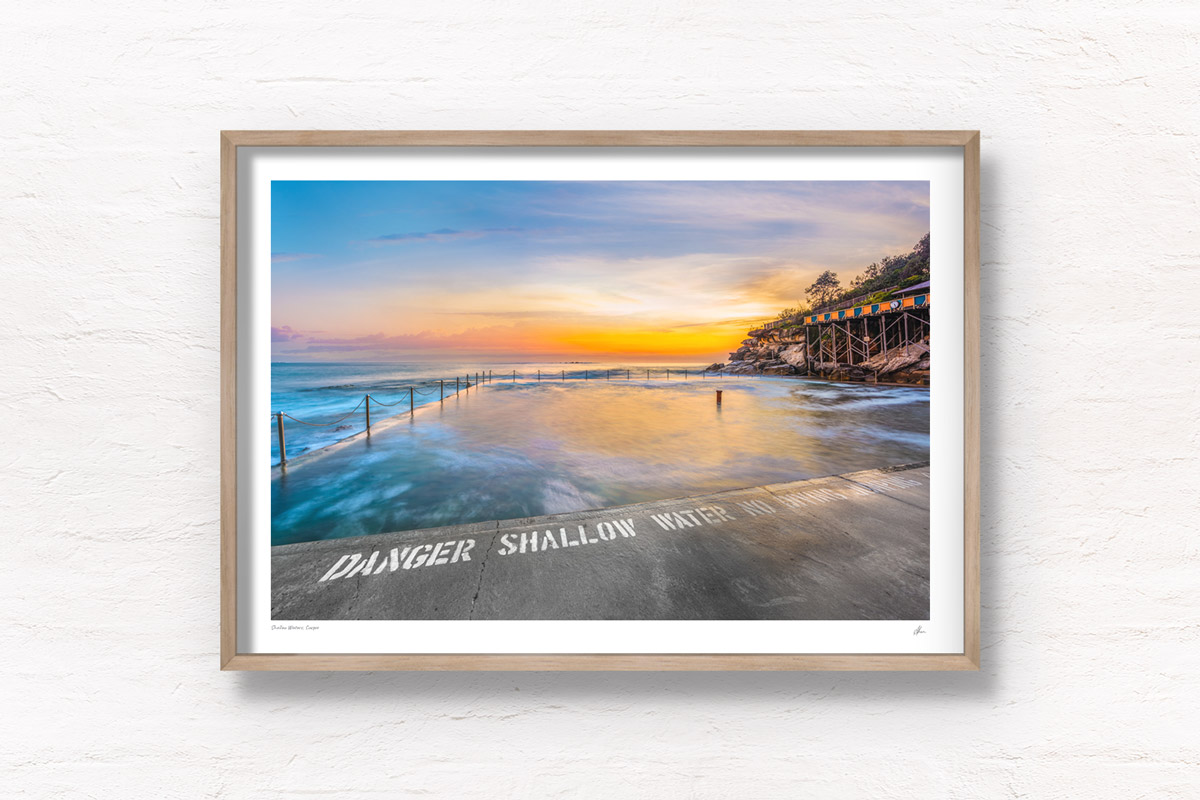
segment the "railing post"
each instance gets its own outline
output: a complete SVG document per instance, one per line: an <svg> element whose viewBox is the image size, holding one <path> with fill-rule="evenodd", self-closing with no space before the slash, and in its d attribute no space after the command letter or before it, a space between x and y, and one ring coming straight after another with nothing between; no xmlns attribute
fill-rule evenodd
<svg viewBox="0 0 1200 800"><path fill-rule="evenodd" d="M646 371L646 377L648 381L650 377L650 372L648 368Z"/></svg>
<svg viewBox="0 0 1200 800"><path fill-rule="evenodd" d="M414 390L412 386L410 386L410 417L414 412Z"/></svg>
<svg viewBox="0 0 1200 800"><path fill-rule="evenodd" d="M589 378L588 370L586 368L585 370L585 380L588 380Z"/></svg>
<svg viewBox="0 0 1200 800"><path fill-rule="evenodd" d="M627 380L631 379L630 378L630 372L627 368Z"/></svg>
<svg viewBox="0 0 1200 800"><path fill-rule="evenodd" d="M286 467L286 454L283 415L282 411L276 414L279 447L280 455L280 464L281 468Z"/></svg>
<svg viewBox="0 0 1200 800"><path fill-rule="evenodd" d="M668 367L666 370L666 379L669 380L670 378L670 371Z"/></svg>
<svg viewBox="0 0 1200 800"><path fill-rule="evenodd" d="M516 373L514 369L512 379L515 383Z"/></svg>
<svg viewBox="0 0 1200 800"><path fill-rule="evenodd" d="M460 381L458 377L456 375L456 395L460 390Z"/></svg>
<svg viewBox="0 0 1200 800"><path fill-rule="evenodd" d="M540 381L540 369L538 369L537 372L537 379L539 383Z"/></svg>
<svg viewBox="0 0 1200 800"><path fill-rule="evenodd" d="M444 380L439 380L439 402L444 402Z"/></svg>
<svg viewBox="0 0 1200 800"><path fill-rule="evenodd" d="M565 370L566 369L562 370L560 379L561 381L565 381Z"/></svg>
<svg viewBox="0 0 1200 800"><path fill-rule="evenodd" d="M364 401L366 410L366 431L368 438L370 435L370 395L366 394Z"/></svg>

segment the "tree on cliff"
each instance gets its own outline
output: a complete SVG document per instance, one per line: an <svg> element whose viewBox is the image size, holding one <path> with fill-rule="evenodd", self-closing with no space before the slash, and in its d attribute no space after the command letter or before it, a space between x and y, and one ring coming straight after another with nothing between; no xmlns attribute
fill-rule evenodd
<svg viewBox="0 0 1200 800"><path fill-rule="evenodd" d="M851 280L850 286L843 290L836 273L826 269L806 291L812 308L798 304L779 313L778 319L787 320L801 315L859 302L877 303L890 298L896 291L930 279L930 238L927 232L907 254L882 257L880 261L871 264Z"/></svg>
<svg viewBox="0 0 1200 800"><path fill-rule="evenodd" d="M871 296L871 302L876 302L890 296L890 292L929 279L930 275L929 262L930 246L927 232L907 254L887 256L869 266L859 275L853 278L847 290L829 299L831 305L847 304Z"/></svg>
<svg viewBox="0 0 1200 800"><path fill-rule="evenodd" d="M819 308L827 304L837 297L841 291L840 282L834 272L825 270L806 291L806 295L810 300L815 308Z"/></svg>

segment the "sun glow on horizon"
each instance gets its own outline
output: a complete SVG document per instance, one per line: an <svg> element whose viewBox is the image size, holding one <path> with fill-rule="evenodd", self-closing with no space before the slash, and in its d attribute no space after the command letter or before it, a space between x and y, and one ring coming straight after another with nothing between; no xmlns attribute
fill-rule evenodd
<svg viewBox="0 0 1200 800"><path fill-rule="evenodd" d="M803 290L826 268L851 276L884 255L905 251L928 229L928 185L923 182L588 182L288 182L272 185L272 360L423 360L485 357L499 361L543 358L720 360L738 344L748 329L803 299Z"/></svg>

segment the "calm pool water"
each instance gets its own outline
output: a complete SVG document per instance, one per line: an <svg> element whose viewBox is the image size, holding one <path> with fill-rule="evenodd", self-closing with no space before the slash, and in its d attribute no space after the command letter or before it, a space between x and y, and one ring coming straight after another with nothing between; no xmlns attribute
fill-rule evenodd
<svg viewBox="0 0 1200 800"><path fill-rule="evenodd" d="M684 496L925 460L929 450L929 394L926 388L840 384L779 378L725 379L720 380L656 381L496 382L396 417L375 430L369 441L357 438L296 462L272 481L272 538L280 544L571 511ZM714 389L725 392L722 407L715 406Z"/></svg>

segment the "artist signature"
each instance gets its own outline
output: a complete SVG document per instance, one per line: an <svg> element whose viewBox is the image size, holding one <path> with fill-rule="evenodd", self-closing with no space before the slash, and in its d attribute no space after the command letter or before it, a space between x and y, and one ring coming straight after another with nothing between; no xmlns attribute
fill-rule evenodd
<svg viewBox="0 0 1200 800"><path fill-rule="evenodd" d="M927 631L919 624L913 632L914 636L927 633Z"/></svg>

